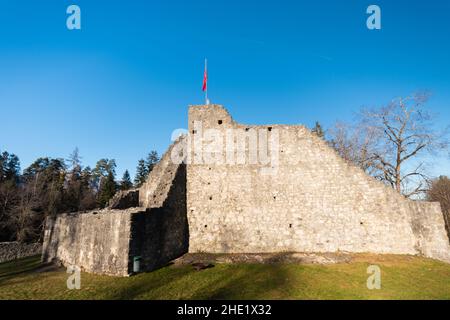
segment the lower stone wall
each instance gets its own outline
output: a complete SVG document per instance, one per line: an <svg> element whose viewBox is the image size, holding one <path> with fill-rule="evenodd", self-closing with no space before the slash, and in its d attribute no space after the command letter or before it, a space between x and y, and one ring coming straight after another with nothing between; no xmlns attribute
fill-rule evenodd
<svg viewBox="0 0 450 320"><path fill-rule="evenodd" d="M82 270L93 273L124 276L129 275L131 271L129 267L129 249L131 229L131 216L136 213L141 212L146 209L138 208L123 210L104 210L85 213L63 214L47 220L44 242L42 260L45 262L58 261L66 266L73 265L80 267Z"/></svg>
<svg viewBox="0 0 450 320"><path fill-rule="evenodd" d="M25 244L17 242L0 242L0 263L14 260L27 257L41 254L42 250L42 244L38 243Z"/></svg>
<svg viewBox="0 0 450 320"><path fill-rule="evenodd" d="M186 211L186 165L180 165L176 170L174 179L170 182L170 187L164 202L161 207L155 208L150 208L144 213L137 213L133 214L131 227L132 233L130 247L130 257L141 256L141 271L150 271L156 269L165 265L174 259L179 257L188 251L189 233ZM133 259L129 259L131 264Z"/></svg>
<svg viewBox="0 0 450 320"><path fill-rule="evenodd" d="M412 213L411 220L411 226L416 242L415 248L419 254L429 257L448 262L450 263L450 240L444 228L445 223L445 219L439 203L421 202L416 202L410 201L409 205Z"/></svg>
<svg viewBox="0 0 450 320"><path fill-rule="evenodd" d="M210 170L208 166L197 166L191 165L188 171L188 214L190 234L189 252L232 253L308 252L367 252L389 254L408 254L424 256L450 262L450 242L445 229L444 217L439 204L408 200L396 194L377 182L363 179L339 186L337 181L345 181L345 177L334 178L329 176L325 179L316 181L312 173L310 179L302 169L278 168L286 179L281 180L276 177L263 177L238 167L228 166L216 166ZM204 189L205 182L212 185L208 190Z"/></svg>
<svg viewBox="0 0 450 320"><path fill-rule="evenodd" d="M77 266L87 272L120 276L126 276L133 273L134 258L141 256L140 271L150 271L158 268L181 256L188 251L188 242L189 238L186 211L186 165L180 165L175 168L172 179L161 181L168 187L163 202L160 207L148 208L130 208L121 210L107 209L83 213L64 214L47 220L42 257L43 262L59 261L66 266L72 265ZM113 203L123 203L119 196ZM129 195L124 193L125 198Z"/></svg>

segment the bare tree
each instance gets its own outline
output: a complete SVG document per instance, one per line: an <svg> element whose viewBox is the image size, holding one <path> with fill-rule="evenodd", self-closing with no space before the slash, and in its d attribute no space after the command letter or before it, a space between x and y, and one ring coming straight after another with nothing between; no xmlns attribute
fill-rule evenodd
<svg viewBox="0 0 450 320"><path fill-rule="evenodd" d="M11 229L8 223L9 221L9 216L11 208L17 205L19 199L18 188L15 182L11 180L8 181L0 182L0 241L10 241L12 237Z"/></svg>
<svg viewBox="0 0 450 320"><path fill-rule="evenodd" d="M35 226L39 219L39 217L35 210L39 202L31 185L26 185L21 188L18 196L18 200L16 205L6 212L6 218L4 222L13 232L16 240L20 242L25 242L36 237L38 233Z"/></svg>
<svg viewBox="0 0 450 320"><path fill-rule="evenodd" d="M336 122L335 126L328 130L331 137L329 143L338 153L342 158L355 164L360 167L369 174L373 174L375 170L373 160L371 155L374 153L375 141L377 140L378 132L372 128L362 126L358 124L354 126L343 122Z"/></svg>
<svg viewBox="0 0 450 320"><path fill-rule="evenodd" d="M440 202L442 210L444 214L444 218L446 225L446 229L450 239L450 178L442 176L432 181L431 182L427 191L427 200Z"/></svg>
<svg viewBox="0 0 450 320"><path fill-rule="evenodd" d="M425 192L428 179L425 169L425 163L422 156L434 153L447 147L446 132L437 133L434 128L433 118L424 106L428 98L427 94L417 94L409 97L395 99L387 106L377 109L363 109L359 112L357 124L348 129L344 128L342 133L338 131L332 136L331 145L345 158L352 161L373 176L391 186L400 193L408 197L416 196Z"/></svg>

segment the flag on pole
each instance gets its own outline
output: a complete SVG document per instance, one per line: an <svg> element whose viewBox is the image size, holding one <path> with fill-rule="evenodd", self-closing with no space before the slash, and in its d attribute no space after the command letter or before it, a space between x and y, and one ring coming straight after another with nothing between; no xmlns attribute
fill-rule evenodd
<svg viewBox="0 0 450 320"><path fill-rule="evenodd" d="M210 102L208 98L208 83L207 85L208 80L207 63L207 59L205 59L205 65L203 81L202 91L205 92L205 104L208 105L210 104Z"/></svg>
<svg viewBox="0 0 450 320"><path fill-rule="evenodd" d="M207 90L208 73L207 72L207 61L205 58L205 67L204 71L203 84L202 91L206 92Z"/></svg>

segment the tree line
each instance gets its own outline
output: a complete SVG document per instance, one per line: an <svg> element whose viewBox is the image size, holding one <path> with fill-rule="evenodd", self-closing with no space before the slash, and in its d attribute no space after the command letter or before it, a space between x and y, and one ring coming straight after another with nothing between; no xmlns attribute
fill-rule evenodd
<svg viewBox="0 0 450 320"><path fill-rule="evenodd" d="M125 171L121 180L116 181L116 161L112 159L100 159L93 168L82 165L81 158L77 147L67 159L42 157L36 160L21 172L19 156L0 150L0 241L8 241L31 242L42 241L44 226L47 216L67 212L73 212L104 208L115 193L119 190L126 190L140 187L146 180L153 167L159 162L159 157L156 151L151 151L146 158L139 160L135 177L132 183L129 171Z"/></svg>

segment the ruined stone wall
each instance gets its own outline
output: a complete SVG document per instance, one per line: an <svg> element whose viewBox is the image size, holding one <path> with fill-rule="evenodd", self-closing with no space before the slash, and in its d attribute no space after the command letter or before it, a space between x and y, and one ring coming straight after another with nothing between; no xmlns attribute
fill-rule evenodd
<svg viewBox="0 0 450 320"><path fill-rule="evenodd" d="M137 255L142 257L141 264L142 270L149 271L163 266L172 260L179 257L188 251L188 225L186 213L186 165L179 165L174 171L175 174L172 180L164 182L170 184L165 196L163 202L160 206L147 209L146 213L135 214L132 218L132 240L130 246L130 256L136 256Z"/></svg>
<svg viewBox="0 0 450 320"><path fill-rule="evenodd" d="M88 272L103 274L126 276L133 273L133 261L135 257L141 257L141 271L151 271L166 264L171 260L187 252L188 242L188 230L186 212L186 166L180 163L176 164L170 161L171 150L181 141L176 141L163 156L150 175L146 183L138 190L119 192L111 199L109 208L82 213L63 214L48 219L45 232L42 260L48 262L57 260L66 266L72 265L77 266Z"/></svg>
<svg viewBox="0 0 450 320"><path fill-rule="evenodd" d="M172 152L178 150L180 145L186 142L185 141L184 137L181 137L170 145L168 149L150 173L146 181L139 190L139 204L141 207L152 208L162 207L169 193L176 175L181 164L181 162L176 162L172 161Z"/></svg>
<svg viewBox="0 0 450 320"><path fill-rule="evenodd" d="M48 218L44 238L44 244L42 260L45 262L50 262L56 260L61 262L67 266L72 265L81 267L85 271L94 273L124 276L130 274L129 263L129 248L131 229L131 218L133 213L139 212L143 209L111 210L107 209L105 210L82 213L63 214L53 218Z"/></svg>
<svg viewBox="0 0 450 320"><path fill-rule="evenodd" d="M132 241L130 245L130 252L131 256L138 255L142 257L141 264L142 269L149 271L161 267L173 259L177 258L188 251L188 230L186 210L186 165L180 161L176 162L172 161L172 153L183 147L185 142L183 136L171 145L151 172L147 180L139 191L139 205L148 209L145 213L134 215L132 221Z"/></svg>
<svg viewBox="0 0 450 320"><path fill-rule="evenodd" d="M38 255L42 252L42 245L39 243L34 243L26 244L28 243L10 242L0 242L0 263L14 260L27 257Z"/></svg>
<svg viewBox="0 0 450 320"><path fill-rule="evenodd" d="M414 202L406 199L385 185L368 176L360 169L344 161L333 149L303 126L270 125L266 126L247 126L234 122L226 110L219 105L195 106L189 108L190 160L187 171L187 202L189 229L189 252L269 252L288 251L311 252L334 252L339 251L407 254L420 254L450 262L450 251L449 240L445 232L443 216L438 204ZM203 155L198 152L198 145L203 143L204 149L214 150L208 144L209 137L204 136L205 130L212 128L223 134L225 140L231 129L249 133L253 129L268 135L269 141L279 141L279 148L270 152L270 162L261 163L230 164L222 159L213 164L201 163ZM250 152L248 143L244 148ZM224 147L220 149L225 153L225 141Z"/></svg>
<svg viewBox="0 0 450 320"><path fill-rule="evenodd" d="M141 271L149 271L160 267L188 251L217 253L240 252L254 253L287 251L306 252L334 252L339 251L408 254L418 254L450 262L450 246L439 204L409 201L388 187L368 176L360 169L347 163L321 139L302 126L248 126L236 123L221 105L193 106L189 110L189 137L179 139L172 145L152 171L147 181L140 189L118 194L110 203L111 207L104 210L60 215L47 221L42 255L43 261L59 260L65 265L76 265L89 272L125 276L133 272L133 257L141 256ZM213 129L235 145L234 152L226 152L226 141L212 147L213 136L208 129ZM258 161L248 159L253 152L248 141L256 142L259 147L266 136L268 140L266 148L257 148ZM178 153L187 154L187 164L172 161ZM247 159L238 157L241 149L247 154ZM236 138L237 131L244 136L244 140ZM207 153L199 152L198 145L205 145L201 150ZM273 142L279 142L276 149Z"/></svg>

